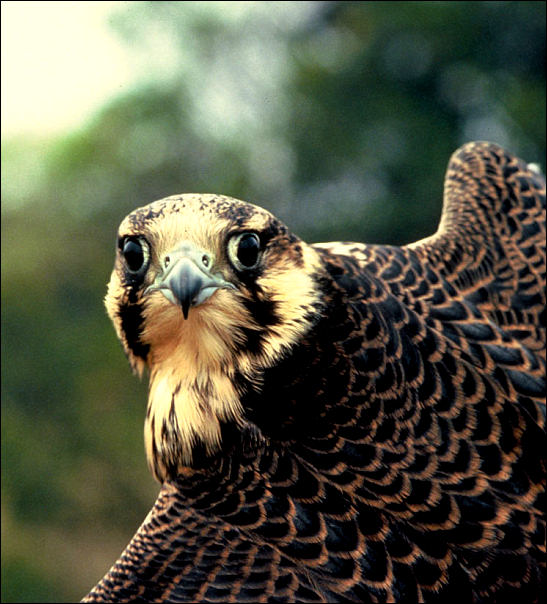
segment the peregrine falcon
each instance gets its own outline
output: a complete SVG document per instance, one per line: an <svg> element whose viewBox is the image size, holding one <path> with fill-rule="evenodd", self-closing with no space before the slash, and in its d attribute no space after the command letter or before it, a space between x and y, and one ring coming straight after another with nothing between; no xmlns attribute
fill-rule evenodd
<svg viewBox="0 0 547 604"><path fill-rule="evenodd" d="M539 600L545 575L545 180L537 171L494 144L480 142L464 145L451 157L446 176L443 212L436 234L404 247L342 242L308 245L265 209L221 195L183 194L156 201L129 214L120 225L115 263L106 298L106 307L134 372L149 374L149 395L144 429L148 464L162 486L156 503L117 562L83 602L478 602Z"/></svg>

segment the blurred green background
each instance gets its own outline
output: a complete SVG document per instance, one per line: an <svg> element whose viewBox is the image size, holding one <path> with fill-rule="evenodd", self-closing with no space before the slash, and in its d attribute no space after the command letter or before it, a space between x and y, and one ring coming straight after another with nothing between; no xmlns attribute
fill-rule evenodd
<svg viewBox="0 0 547 604"><path fill-rule="evenodd" d="M104 100L102 108L67 133L44 135L39 131L2 138L2 602L75 602L108 570L153 504L158 487L147 471L142 436L147 386L131 374L102 304L113 261L118 222L135 207L177 192L218 192L266 206L307 241L342 239L403 244L433 233L440 214L444 171L451 152L468 140L496 141L527 160L545 164L545 2L161 2L116 2L108 22L129 52L139 56L143 68L133 84Z"/></svg>

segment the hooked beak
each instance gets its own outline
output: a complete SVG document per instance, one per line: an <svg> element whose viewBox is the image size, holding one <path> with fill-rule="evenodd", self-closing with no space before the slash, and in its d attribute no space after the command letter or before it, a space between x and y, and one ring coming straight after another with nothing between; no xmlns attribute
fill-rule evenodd
<svg viewBox="0 0 547 604"><path fill-rule="evenodd" d="M212 260L210 255L197 248L191 243L185 242L175 250L164 257L162 262L165 269L157 277L154 283L145 292L159 291L172 303L181 306L184 318L187 319L190 307L199 305L209 298L218 288L236 289L234 285L226 281L218 274L211 274Z"/></svg>

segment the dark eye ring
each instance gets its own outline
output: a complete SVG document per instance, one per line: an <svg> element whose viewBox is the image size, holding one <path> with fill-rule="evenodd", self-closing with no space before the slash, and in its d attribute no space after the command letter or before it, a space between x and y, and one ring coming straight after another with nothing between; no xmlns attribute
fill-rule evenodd
<svg viewBox="0 0 547 604"><path fill-rule="evenodd" d="M126 237L122 242L122 252L128 272L134 275L138 275L144 272L148 266L149 254L149 248L147 243L143 238L137 237Z"/></svg>
<svg viewBox="0 0 547 604"><path fill-rule="evenodd" d="M255 269L259 263L261 252L261 245L260 240L257 234L253 232L243 232L232 236L228 244L228 255L230 260L236 269L240 271Z"/></svg>

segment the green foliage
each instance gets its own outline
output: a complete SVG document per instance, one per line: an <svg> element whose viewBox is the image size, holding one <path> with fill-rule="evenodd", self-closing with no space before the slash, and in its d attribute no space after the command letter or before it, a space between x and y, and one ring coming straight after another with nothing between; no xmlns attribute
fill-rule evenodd
<svg viewBox="0 0 547 604"><path fill-rule="evenodd" d="M3 142L2 307L3 601L76 601L108 568L144 517L158 489L146 469L142 434L147 387L131 375L101 302L112 266L116 227L128 211L156 199L180 192L217 192L252 201L271 210L308 241L342 239L401 244L432 234L440 214L444 169L451 153L467 140L487 139L498 142L529 161L543 163L545 154L545 2L183 2L131 2L115 16L115 26L135 53L147 57L149 69L138 86L112 100L85 127L58 140L12 140Z"/></svg>

